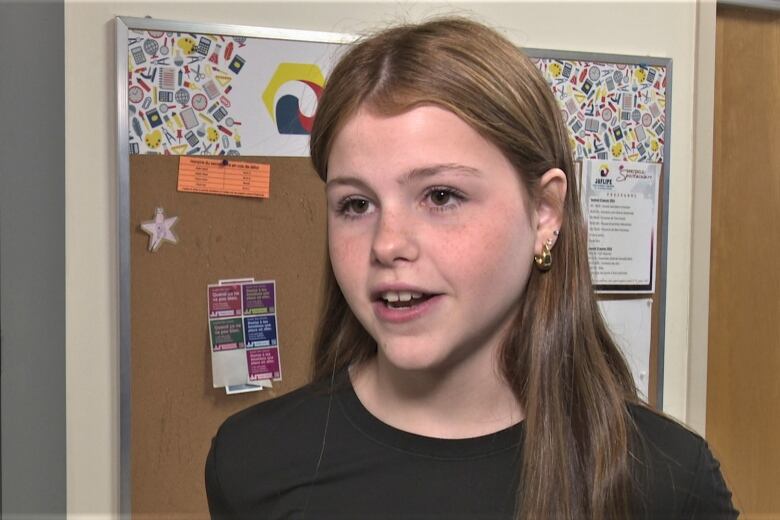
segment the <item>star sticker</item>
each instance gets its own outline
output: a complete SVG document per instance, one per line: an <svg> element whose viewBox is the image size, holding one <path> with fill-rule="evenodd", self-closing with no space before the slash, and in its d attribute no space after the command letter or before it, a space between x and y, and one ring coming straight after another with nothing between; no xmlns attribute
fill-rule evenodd
<svg viewBox="0 0 780 520"><path fill-rule="evenodd" d="M171 229L178 219L178 217L174 217L166 218L164 212L164 208L156 208L154 220L141 223L141 229L145 232L150 235L148 247L148 251L156 252L165 240L172 243L177 243L177 238Z"/></svg>

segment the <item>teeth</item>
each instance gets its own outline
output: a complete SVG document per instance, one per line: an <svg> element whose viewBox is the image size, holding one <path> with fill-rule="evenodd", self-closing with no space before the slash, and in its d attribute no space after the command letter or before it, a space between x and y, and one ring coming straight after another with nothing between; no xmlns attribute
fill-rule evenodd
<svg viewBox="0 0 780 520"><path fill-rule="evenodd" d="M413 299L419 299L423 297L423 294L418 292L404 291L394 292L396 291L389 291L381 294L381 298L391 303L400 301L403 302L407 302Z"/></svg>

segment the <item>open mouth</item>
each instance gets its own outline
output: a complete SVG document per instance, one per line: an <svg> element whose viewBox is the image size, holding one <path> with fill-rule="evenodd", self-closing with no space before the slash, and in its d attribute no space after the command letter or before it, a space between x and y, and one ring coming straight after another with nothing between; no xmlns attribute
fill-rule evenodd
<svg viewBox="0 0 780 520"><path fill-rule="evenodd" d="M409 308L420 304L434 296L433 294L429 294L409 291L388 291L380 294L380 301L383 301L386 307L394 309Z"/></svg>

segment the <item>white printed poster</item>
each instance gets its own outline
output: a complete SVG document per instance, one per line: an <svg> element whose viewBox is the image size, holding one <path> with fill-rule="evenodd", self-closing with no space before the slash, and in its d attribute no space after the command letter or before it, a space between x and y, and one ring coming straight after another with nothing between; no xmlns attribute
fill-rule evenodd
<svg viewBox="0 0 780 520"><path fill-rule="evenodd" d="M584 160L582 168L581 194L583 211L588 229L588 251L592 277L597 292L614 292L653 293L655 284L655 260L657 248L657 228L658 198L661 170L661 164L597 160Z"/></svg>
<svg viewBox="0 0 780 520"><path fill-rule="evenodd" d="M600 300L598 304L612 336L620 348L629 365L637 387L643 399L647 400L649 384L651 335L652 299L639 299L635 300Z"/></svg>

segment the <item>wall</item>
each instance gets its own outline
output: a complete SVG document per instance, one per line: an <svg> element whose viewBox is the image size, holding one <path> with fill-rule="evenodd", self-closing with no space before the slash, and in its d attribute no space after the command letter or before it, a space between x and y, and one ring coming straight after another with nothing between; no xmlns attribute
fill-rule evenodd
<svg viewBox="0 0 780 520"><path fill-rule="evenodd" d="M714 101L715 91L715 51L716 5L714 1L705 1L697 4L697 15L695 77L693 101L694 120L691 256L690 286L691 296L689 323L689 344L688 391L685 421L704 435L706 422L709 304L711 212L712 208L713 140Z"/></svg>
<svg viewBox="0 0 780 520"><path fill-rule="evenodd" d="M0 104L2 111L0 130L0 348L2 354L0 380L1 408L2 486L0 515L5 520L62 517L66 511L65 306L65 127L64 94L61 87L64 76L63 23L64 2L56 1L27 3L0 2Z"/></svg>
<svg viewBox="0 0 780 520"><path fill-rule="evenodd" d="M705 406L688 401L688 369L703 366L698 356L689 362L689 340L701 341L689 327L690 308L697 308L706 289L691 283L693 171L707 179L708 165L695 160L693 153L697 128L693 100L696 89L697 5L693 2L545 2L429 4L405 3L215 3L65 2L66 102L67 302L68 504L71 514L106 514L118 510L118 356L115 151L114 16L150 16L154 18L305 29L351 33L362 32L387 22L453 12L476 14L479 19L501 28L518 44L531 47L669 57L673 58L673 105L669 223L664 410L685 421L687 409ZM705 131L697 153L706 155L711 146ZM705 39L709 37L708 27L703 28Z"/></svg>

